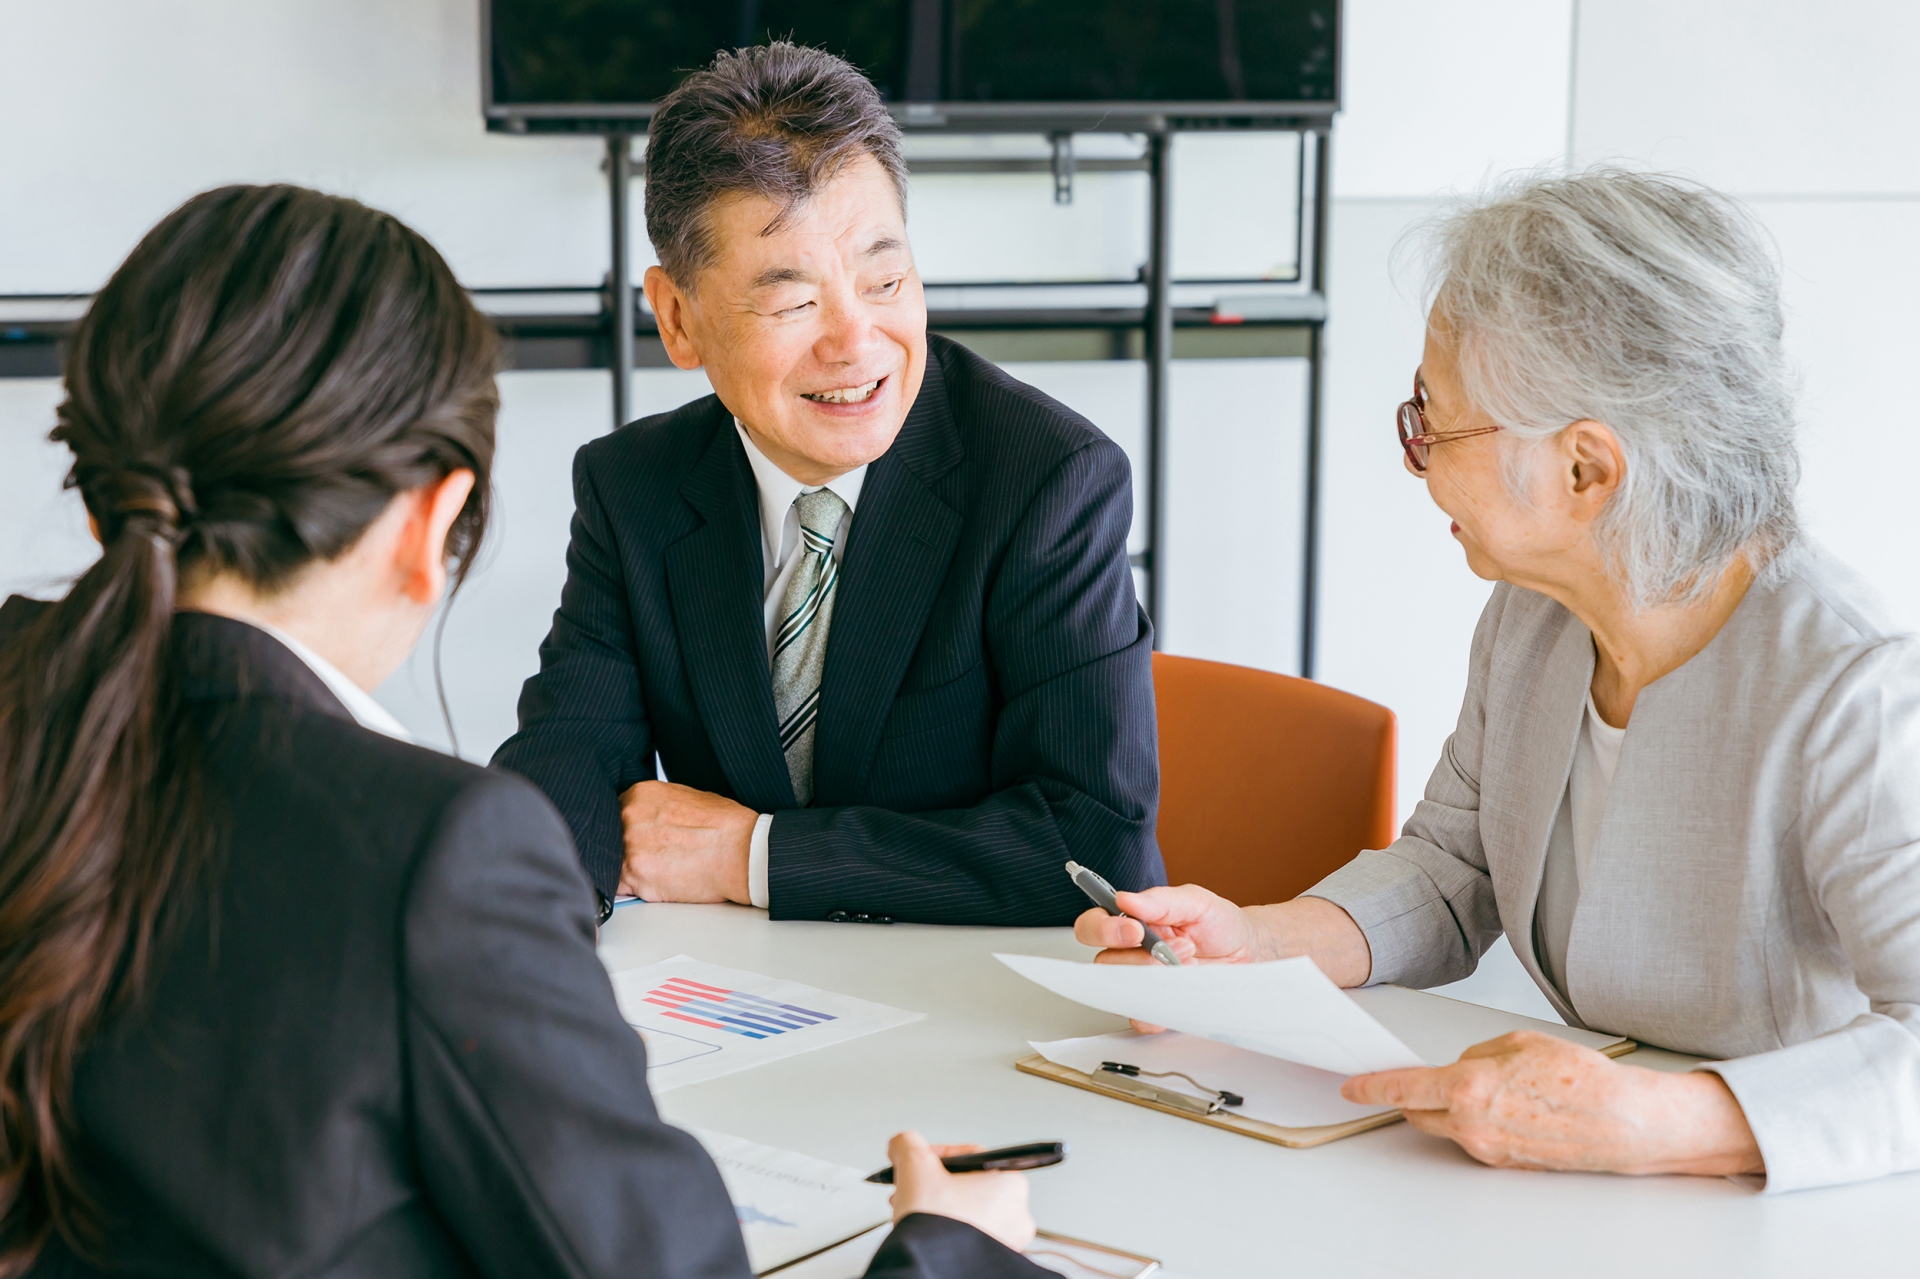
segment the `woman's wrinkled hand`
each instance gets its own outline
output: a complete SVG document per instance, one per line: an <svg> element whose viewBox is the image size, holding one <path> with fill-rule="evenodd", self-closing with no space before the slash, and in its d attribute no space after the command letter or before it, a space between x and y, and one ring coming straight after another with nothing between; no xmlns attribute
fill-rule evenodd
<svg viewBox="0 0 1920 1279"><path fill-rule="evenodd" d="M1247 962L1254 958L1255 931L1246 913L1235 904L1199 886L1189 885L1116 893L1116 899L1126 915L1114 916L1098 908L1090 909L1075 920L1075 939L1087 946L1102 947L1096 963L1142 964L1159 962L1142 947L1144 923L1151 926L1183 962ZM1139 1033L1158 1033L1165 1028L1136 1020L1130 1024Z"/></svg>
<svg viewBox="0 0 1920 1279"><path fill-rule="evenodd" d="M1521 1030L1471 1048L1452 1066L1387 1071L1350 1078L1341 1095L1358 1104L1397 1107L1416 1129L1452 1140L1479 1162L1505 1168L1726 1175L1764 1171L1759 1149L1737 1101L1720 1076L1703 1072L1668 1074L1615 1062L1594 1051L1542 1033Z"/></svg>
<svg viewBox="0 0 1920 1279"><path fill-rule="evenodd" d="M899 1132L889 1141L888 1154L894 1170L895 1188L891 1201L895 1223L910 1213L928 1213L966 1222L1015 1251L1022 1251L1034 1238L1036 1227L1028 1207L1028 1184L1024 1174L1016 1172L951 1173L940 1163L943 1156L971 1153L984 1148L977 1145L930 1146L917 1132Z"/></svg>
<svg viewBox="0 0 1920 1279"><path fill-rule="evenodd" d="M1075 938L1084 945L1104 948L1095 961L1109 963L1157 963L1141 946L1144 924L1151 926L1184 962L1247 962L1253 959L1256 936L1250 920L1239 906L1197 885L1152 888L1141 892L1118 892L1117 900L1125 915L1115 917L1098 908L1088 910L1074 922Z"/></svg>

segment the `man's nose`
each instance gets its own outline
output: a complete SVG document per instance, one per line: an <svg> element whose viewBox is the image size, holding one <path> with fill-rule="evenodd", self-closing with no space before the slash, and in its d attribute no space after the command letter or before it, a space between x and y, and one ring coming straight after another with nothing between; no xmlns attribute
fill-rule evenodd
<svg viewBox="0 0 1920 1279"><path fill-rule="evenodd" d="M823 300L821 328L814 347L815 358L824 364L856 364L869 352L877 337L877 330L869 310L852 289L836 290Z"/></svg>

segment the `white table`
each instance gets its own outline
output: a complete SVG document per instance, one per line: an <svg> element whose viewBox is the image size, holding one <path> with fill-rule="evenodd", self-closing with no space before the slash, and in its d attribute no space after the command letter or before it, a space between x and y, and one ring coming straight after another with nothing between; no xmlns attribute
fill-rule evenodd
<svg viewBox="0 0 1920 1279"><path fill-rule="evenodd" d="M1086 959L1067 931L769 922L763 912L740 907L636 904L619 909L600 935L602 960L615 971L686 953L697 959L798 981L928 1014L913 1024L663 1095L665 1117L858 1167L882 1166L887 1136L914 1127L934 1140L999 1144L1059 1139L1072 1146L1067 1164L1031 1174L1033 1211L1042 1227L1160 1257L1170 1269L1201 1279L1277 1274L1300 1276L1500 1276L1539 1272L1564 1279L1629 1273L1807 1277L1915 1274L1915 1223L1920 1223L1920 1174L1847 1187L1766 1198L1725 1180L1512 1172L1484 1168L1451 1145L1399 1124L1307 1151L1282 1148L1019 1073L1012 1066L1029 1042L1123 1029L1120 1020L1068 1002L1018 977L990 958L994 950Z"/></svg>

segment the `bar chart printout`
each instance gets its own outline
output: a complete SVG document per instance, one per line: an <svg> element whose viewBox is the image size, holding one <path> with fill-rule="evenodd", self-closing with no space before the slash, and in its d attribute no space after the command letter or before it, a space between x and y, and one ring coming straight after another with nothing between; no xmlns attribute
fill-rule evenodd
<svg viewBox="0 0 1920 1279"><path fill-rule="evenodd" d="M676 977L647 992L643 1000L666 1010L663 1015L695 1025L761 1040L787 1032L838 1020L834 1015L767 999L752 994Z"/></svg>
<svg viewBox="0 0 1920 1279"><path fill-rule="evenodd" d="M709 964L684 956L612 974L616 997L624 1018L639 1032L648 1050L648 1083L655 1093L747 1069L917 1020L921 1014L801 984Z"/></svg>

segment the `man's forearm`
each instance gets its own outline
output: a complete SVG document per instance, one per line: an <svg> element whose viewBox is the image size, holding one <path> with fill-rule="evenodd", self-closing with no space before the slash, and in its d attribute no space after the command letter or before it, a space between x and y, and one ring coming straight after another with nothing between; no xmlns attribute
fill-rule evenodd
<svg viewBox="0 0 1920 1279"><path fill-rule="evenodd" d="M1322 898L1302 897L1283 903L1245 908L1255 931L1255 954L1258 959L1269 960L1308 955L1337 986L1345 988L1365 985L1371 973L1371 953L1364 933L1343 908Z"/></svg>
<svg viewBox="0 0 1920 1279"><path fill-rule="evenodd" d="M834 909L885 914L909 922L1010 926L1067 925L1086 905L1084 896L1062 870L1068 857L1093 867L1121 889L1144 888L1165 878L1147 825L1114 821L1108 811L1076 792L1024 783L993 794L971 808L905 813L863 805L781 811L770 830L769 903L773 919L821 918Z"/></svg>
<svg viewBox="0 0 1920 1279"><path fill-rule="evenodd" d="M725 797L671 782L645 781L632 786L621 796L624 855L619 891L651 901L750 903L751 840L760 818L755 812Z"/></svg>

